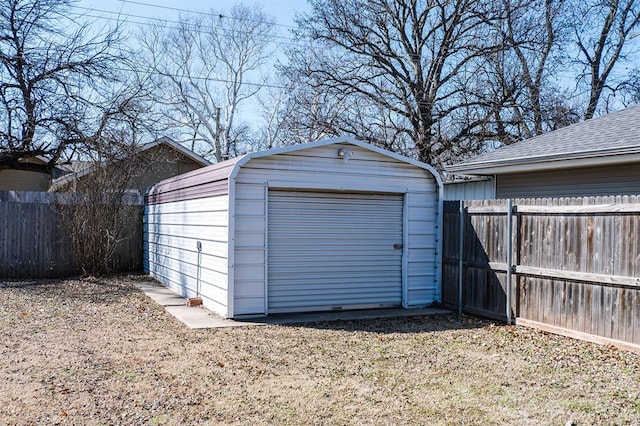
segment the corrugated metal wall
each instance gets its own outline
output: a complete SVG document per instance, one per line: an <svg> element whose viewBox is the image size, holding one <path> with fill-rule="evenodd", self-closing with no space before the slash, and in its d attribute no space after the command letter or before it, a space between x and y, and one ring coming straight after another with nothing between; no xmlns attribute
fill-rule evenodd
<svg viewBox="0 0 640 426"><path fill-rule="evenodd" d="M604 196L619 195L631 195L640 194L640 164L621 164L611 166L568 169L533 172L529 173L518 173L497 176L496 183L496 198L512 198L529 197L533 198L558 197Z"/></svg>
<svg viewBox="0 0 640 426"><path fill-rule="evenodd" d="M198 275L200 271L200 294L206 307L224 316L227 312L228 236L228 195L158 204L147 204L145 208L145 259L145 270L162 283L185 297L195 297L198 292L197 283ZM200 241L201 253L197 250Z"/></svg>
<svg viewBox="0 0 640 426"><path fill-rule="evenodd" d="M253 159L242 166L235 180L235 204L234 227L235 231L234 268L235 273L234 300L234 315L266 313L267 265L267 252L268 217L265 200L270 189L340 191L347 194L365 191L406 194L405 232L407 236L404 249L406 253L403 271L407 285L405 298L408 306L426 305L438 300L440 291L437 260L438 232L438 186L432 175L427 171L411 164L350 144L333 144L319 147ZM339 148L350 151L354 154L346 161L336 155Z"/></svg>
<svg viewBox="0 0 640 426"><path fill-rule="evenodd" d="M491 178L477 180L446 182L444 184L444 201L457 200L474 200L495 199L495 186Z"/></svg>

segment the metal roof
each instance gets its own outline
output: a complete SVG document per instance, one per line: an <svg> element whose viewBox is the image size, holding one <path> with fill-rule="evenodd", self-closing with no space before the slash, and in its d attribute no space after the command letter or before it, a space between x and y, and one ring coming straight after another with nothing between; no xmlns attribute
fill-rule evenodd
<svg viewBox="0 0 640 426"><path fill-rule="evenodd" d="M433 176L440 191L443 186L441 177L433 167L427 164L383 149L358 140L349 136L343 136L312 142L288 146L262 151L257 151L180 175L165 179L147 190L147 200L150 204L165 203L173 201L200 198L224 194L228 194L228 179L234 179L242 166L253 159L274 155L290 153L334 144L345 143L363 148L405 163L411 164L427 171Z"/></svg>
<svg viewBox="0 0 640 426"><path fill-rule="evenodd" d="M638 160L640 156L640 105L572 125L506 146L491 152L485 153L461 163L445 167L448 171L458 174L498 174L507 172L540 170L557 168L619 163Z"/></svg>

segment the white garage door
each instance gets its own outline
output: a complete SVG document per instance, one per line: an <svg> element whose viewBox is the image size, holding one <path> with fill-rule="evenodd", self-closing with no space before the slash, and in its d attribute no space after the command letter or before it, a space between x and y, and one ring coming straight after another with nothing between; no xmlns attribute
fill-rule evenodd
<svg viewBox="0 0 640 426"><path fill-rule="evenodd" d="M268 301L269 313L397 306L401 305L402 289L403 196L386 194L299 192L270 190L268 205Z"/></svg>

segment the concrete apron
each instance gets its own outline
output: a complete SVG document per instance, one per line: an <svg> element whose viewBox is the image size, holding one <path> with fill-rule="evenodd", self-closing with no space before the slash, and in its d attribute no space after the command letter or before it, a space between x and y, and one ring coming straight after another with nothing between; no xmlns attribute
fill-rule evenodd
<svg viewBox="0 0 640 426"><path fill-rule="evenodd" d="M281 314L265 317L234 320L223 318L209 311L201 306L193 307L186 306L186 299L177 294L170 289L160 285L140 284L136 285L150 298L160 305L165 307L168 312L191 329L255 326L274 324L290 324L325 321L354 320L406 317L445 314L450 314L448 310L432 308L410 309L385 309L338 311L311 313Z"/></svg>

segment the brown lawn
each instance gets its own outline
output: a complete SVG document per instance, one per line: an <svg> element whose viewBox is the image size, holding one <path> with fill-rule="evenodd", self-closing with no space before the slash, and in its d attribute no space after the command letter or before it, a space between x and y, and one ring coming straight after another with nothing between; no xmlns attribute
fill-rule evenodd
<svg viewBox="0 0 640 426"><path fill-rule="evenodd" d="M640 355L527 329L501 325L470 317L445 316L319 323L291 326L258 326L227 329L189 330L140 292L134 283L150 279L139 275L101 279L18 281L0 281L0 424L63 424L76 425L99 424L153 425L170 424L498 424L640 424Z"/></svg>

